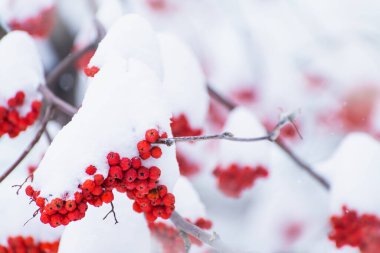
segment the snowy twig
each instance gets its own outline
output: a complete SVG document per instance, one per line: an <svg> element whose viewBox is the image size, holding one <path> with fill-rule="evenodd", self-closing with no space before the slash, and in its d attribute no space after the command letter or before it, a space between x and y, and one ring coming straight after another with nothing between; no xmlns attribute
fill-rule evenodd
<svg viewBox="0 0 380 253"><path fill-rule="evenodd" d="M186 253L189 253L191 248L191 242L187 233L181 230L179 233L179 236L183 239L185 250Z"/></svg>
<svg viewBox="0 0 380 253"><path fill-rule="evenodd" d="M54 112L54 110L52 106L48 106L47 108L43 119L40 128L31 142L21 155L15 162L15 163L11 165L9 169L0 177L0 183L7 177L11 174L11 173L24 159L31 151L40 139L47 125L47 124L52 117Z"/></svg>
<svg viewBox="0 0 380 253"><path fill-rule="evenodd" d="M213 234L209 234L193 224L187 221L179 214L175 211L174 211L170 219L174 224L179 231L182 231L190 235L191 235L204 243L214 248L220 252L225 253L238 253L239 251L231 249L226 245L224 243L215 233Z"/></svg>
<svg viewBox="0 0 380 253"><path fill-rule="evenodd" d="M11 187L18 187L17 191L16 192L17 196L19 193L19 192L28 180L30 177L32 182L33 180L33 175L29 175L24 181L22 184L18 185L14 185Z"/></svg>
<svg viewBox="0 0 380 253"><path fill-rule="evenodd" d="M40 210L40 208L38 208L33 214L33 216L25 222L23 226L24 226L30 221L37 216L37 215Z"/></svg>
<svg viewBox="0 0 380 253"><path fill-rule="evenodd" d="M111 210L107 213L103 219L104 220L107 218L110 213L114 213L113 214L115 220L115 224L119 223L116 217L116 214L114 210L114 206L113 202L109 203L111 204Z"/></svg>
<svg viewBox="0 0 380 253"><path fill-rule="evenodd" d="M328 182L321 176L316 173L308 164L301 159L286 146L283 142L278 139L274 141L295 163L312 177L319 183L327 190L329 190L330 186ZM207 87L208 89L209 95L216 100L226 107L227 109L232 110L236 107L238 107L236 105L225 98L208 85ZM289 116L288 120L293 124L294 124L293 118ZM298 133L298 129L296 128L296 129Z"/></svg>

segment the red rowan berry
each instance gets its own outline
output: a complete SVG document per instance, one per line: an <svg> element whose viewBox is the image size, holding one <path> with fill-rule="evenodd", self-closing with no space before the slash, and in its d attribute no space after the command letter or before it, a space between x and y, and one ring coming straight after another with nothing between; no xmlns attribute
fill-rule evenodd
<svg viewBox="0 0 380 253"><path fill-rule="evenodd" d="M70 212L76 209L76 204L75 200L68 200L67 202L66 200L65 209Z"/></svg>
<svg viewBox="0 0 380 253"><path fill-rule="evenodd" d="M111 191L107 191L103 193L101 197L101 198L103 202L108 204L109 203L113 201L114 197L113 193Z"/></svg>
<svg viewBox="0 0 380 253"><path fill-rule="evenodd" d="M98 186L95 186L94 190L91 191L91 194L95 196L100 196L103 192L103 188L101 186L97 185Z"/></svg>
<svg viewBox="0 0 380 253"><path fill-rule="evenodd" d="M152 200L151 201L152 206L157 206L161 205L162 201L162 199L161 198L157 198Z"/></svg>
<svg viewBox="0 0 380 253"><path fill-rule="evenodd" d="M78 209L77 209L73 211L68 213L67 216L70 221L75 221L79 219L79 215L80 213Z"/></svg>
<svg viewBox="0 0 380 253"><path fill-rule="evenodd" d="M126 170L130 169L131 165L131 160L128 158L122 158L120 164L121 167L123 171L128 171Z"/></svg>
<svg viewBox="0 0 380 253"><path fill-rule="evenodd" d="M65 215L69 212L64 208L61 208L58 212L60 214Z"/></svg>
<svg viewBox="0 0 380 253"><path fill-rule="evenodd" d="M148 212L150 213L145 213L146 220L151 223L155 221L157 219L157 215L156 217L152 212Z"/></svg>
<svg viewBox="0 0 380 253"><path fill-rule="evenodd" d="M50 216L48 214L44 213L42 213L40 217L40 221L44 224L48 224L50 221Z"/></svg>
<svg viewBox="0 0 380 253"><path fill-rule="evenodd" d="M175 198L173 194L169 193L167 193L163 198L163 202L165 206L170 206L174 205L175 201Z"/></svg>
<svg viewBox="0 0 380 253"><path fill-rule="evenodd" d="M32 197L34 193L33 187L29 185L25 188L25 192L27 196Z"/></svg>
<svg viewBox="0 0 380 253"><path fill-rule="evenodd" d="M69 218L67 217L63 217L61 221L61 224L64 226L68 225L70 222Z"/></svg>
<svg viewBox="0 0 380 253"><path fill-rule="evenodd" d="M92 205L96 207L98 207L102 206L103 202L101 198L97 197L94 197L92 201Z"/></svg>
<svg viewBox="0 0 380 253"><path fill-rule="evenodd" d="M126 173L126 181L129 182L133 182L137 177L137 171L134 169L129 169Z"/></svg>
<svg viewBox="0 0 380 253"><path fill-rule="evenodd" d="M103 175L99 174L95 174L97 175L94 175L94 180L95 184L99 186L100 185L104 182L104 178Z"/></svg>
<svg viewBox="0 0 380 253"><path fill-rule="evenodd" d="M81 193L77 192L74 193L75 202L78 204L82 201L83 197L83 195Z"/></svg>
<svg viewBox="0 0 380 253"><path fill-rule="evenodd" d="M93 181L89 179L85 181L82 185L82 190L85 192L90 192L95 188L95 184L94 181Z"/></svg>
<svg viewBox="0 0 380 253"><path fill-rule="evenodd" d="M144 140L143 140L139 142L138 141L137 148L140 154L147 153L148 153L151 147L151 145L148 141Z"/></svg>
<svg viewBox="0 0 380 253"><path fill-rule="evenodd" d="M85 75L89 77L93 77L97 74L100 69L98 67L94 66L90 67L86 67L84 70Z"/></svg>
<svg viewBox="0 0 380 253"><path fill-rule="evenodd" d="M156 188L157 182L156 184L156 180L149 179L148 182L148 189L150 190Z"/></svg>
<svg viewBox="0 0 380 253"><path fill-rule="evenodd" d="M33 112L39 112L41 109L42 105L41 101L36 100L34 101L33 101L31 105Z"/></svg>
<svg viewBox="0 0 380 253"><path fill-rule="evenodd" d="M85 213L88 208L88 205L85 203L82 202L78 204L77 207L80 213Z"/></svg>
<svg viewBox="0 0 380 253"><path fill-rule="evenodd" d="M56 211L51 203L47 204L46 204L44 208L44 212L45 211L47 215L52 215L56 213Z"/></svg>
<svg viewBox="0 0 380 253"><path fill-rule="evenodd" d="M114 152L110 152L107 156L107 159L110 166L118 165L120 162L120 155L118 153Z"/></svg>
<svg viewBox="0 0 380 253"><path fill-rule="evenodd" d="M62 223L62 216L58 214L54 214L56 215L52 215L50 221L50 225L53 227L57 227L61 225Z"/></svg>
<svg viewBox="0 0 380 253"><path fill-rule="evenodd" d="M131 160L131 164L134 169L138 169L141 165L141 159L138 157L133 157Z"/></svg>
<svg viewBox="0 0 380 253"><path fill-rule="evenodd" d="M145 167L140 167L137 172L137 178L141 180L144 180L148 178L149 176L149 170Z"/></svg>
<svg viewBox="0 0 380 253"><path fill-rule="evenodd" d="M19 106L23 104L24 102L25 97L25 93L21 91L18 91L15 96L15 100L17 105Z"/></svg>
<svg viewBox="0 0 380 253"><path fill-rule="evenodd" d="M142 213L143 212L139 204L135 201L133 204L133 210L138 213Z"/></svg>
<svg viewBox="0 0 380 253"><path fill-rule="evenodd" d="M95 166L91 165L86 168L86 173L89 175L94 175L95 174L97 170Z"/></svg>
<svg viewBox="0 0 380 253"><path fill-rule="evenodd" d="M63 203L62 199L58 198L56 198L52 200L51 203L53 207L54 210L58 211L63 207Z"/></svg>
<svg viewBox="0 0 380 253"><path fill-rule="evenodd" d="M160 207L154 207L153 210L153 214L158 217L161 217L164 212L165 212L164 208Z"/></svg>
<svg viewBox="0 0 380 253"><path fill-rule="evenodd" d="M159 198L159 194L157 190L158 189L154 189L150 190L147 196L147 198L152 201L153 201Z"/></svg>
<svg viewBox="0 0 380 253"><path fill-rule="evenodd" d="M136 188L136 183L134 182L127 182L129 181L125 182L126 189L128 190L132 190Z"/></svg>
<svg viewBox="0 0 380 253"><path fill-rule="evenodd" d="M149 143L153 143L156 142L159 138L159 132L155 129L150 129L146 131L145 136L146 141L151 142Z"/></svg>
<svg viewBox="0 0 380 253"><path fill-rule="evenodd" d="M142 160L146 160L150 158L151 156L152 155L148 152L149 153L140 153L140 156Z"/></svg>
<svg viewBox="0 0 380 253"><path fill-rule="evenodd" d="M7 103L9 107L16 107L17 105L16 99L15 98L12 98L8 99Z"/></svg>
<svg viewBox="0 0 380 253"><path fill-rule="evenodd" d="M120 166L111 166L110 170L109 168L109 172L108 176L116 179L121 179L123 178L123 174L122 170Z"/></svg>
<svg viewBox="0 0 380 253"><path fill-rule="evenodd" d="M171 216L172 212L167 212L166 209L166 207L164 212L161 212L161 216L160 217L164 219L169 219Z"/></svg>
<svg viewBox="0 0 380 253"><path fill-rule="evenodd" d="M158 167L154 166L152 166L151 168L150 166L149 173L149 178L153 180L155 180L159 179L160 175L161 175L161 171Z"/></svg>
<svg viewBox="0 0 380 253"><path fill-rule="evenodd" d="M153 147L150 151L150 153L152 157L157 159L161 157L162 153L162 152L161 148L156 146L157 147Z"/></svg>
<svg viewBox="0 0 380 253"><path fill-rule="evenodd" d="M126 194L129 199L134 200L135 200L136 196L135 197L135 192L133 191L127 191L127 193Z"/></svg>
<svg viewBox="0 0 380 253"><path fill-rule="evenodd" d="M161 138L168 138L168 136L166 132L163 132L160 137Z"/></svg>
<svg viewBox="0 0 380 253"><path fill-rule="evenodd" d="M136 182L136 188L139 192L144 193L148 193L149 189L148 191L148 185L146 181L144 180L140 180L142 181L138 180L140 181Z"/></svg>
<svg viewBox="0 0 380 253"><path fill-rule="evenodd" d="M167 192L167 187L164 185L159 185L157 188L158 191L161 198L162 198L166 195L168 191Z"/></svg>
<svg viewBox="0 0 380 253"><path fill-rule="evenodd" d="M32 198L33 196L33 199L37 199L40 194L40 191L34 191L33 194Z"/></svg>
<svg viewBox="0 0 380 253"><path fill-rule="evenodd" d="M41 197L38 197L36 200L36 205L41 208L43 208L45 205L45 199Z"/></svg>

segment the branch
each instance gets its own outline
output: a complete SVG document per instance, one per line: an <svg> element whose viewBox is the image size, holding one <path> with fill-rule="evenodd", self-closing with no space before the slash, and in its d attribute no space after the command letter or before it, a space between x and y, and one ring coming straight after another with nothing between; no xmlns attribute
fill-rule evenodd
<svg viewBox="0 0 380 253"><path fill-rule="evenodd" d="M312 168L312 167L305 162L301 159L286 146L286 144L281 141L277 139L275 142L297 165L317 181L324 189L329 190L330 186L326 179L316 173ZM233 109L238 106L236 105L225 98L217 92L209 85L207 85L207 88L210 96L230 110L234 110ZM293 116L290 115L286 118L293 124L294 124L293 120L294 120ZM276 129L278 125L274 128ZM296 128L296 129L298 133L298 129ZM281 122L280 120L279 125Z"/></svg>
<svg viewBox="0 0 380 253"><path fill-rule="evenodd" d="M192 245L187 233L181 230L180 232L179 230L179 236L183 239L185 250L186 253L189 253Z"/></svg>
<svg viewBox="0 0 380 253"><path fill-rule="evenodd" d="M52 118L54 111L52 106L48 106L46 110L40 129L37 131L36 135L28 146L17 160L11 166L0 178L0 184L6 178L10 175L13 170L17 168L17 167L31 151L33 148L37 143L41 137L50 119Z"/></svg>
<svg viewBox="0 0 380 253"><path fill-rule="evenodd" d="M66 114L70 116L72 116L76 113L78 109L70 104L66 102L57 96L49 89L47 85L40 85L38 89L43 95L47 102L53 105L58 109Z"/></svg>
<svg viewBox="0 0 380 253"><path fill-rule="evenodd" d="M174 224L179 231L182 231L190 235L191 235L204 243L210 246L223 253L238 253L239 251L230 248L215 234L217 233L210 234L204 231L198 227L182 218L176 211L174 211L170 219Z"/></svg>
<svg viewBox="0 0 380 253"><path fill-rule="evenodd" d="M115 214L113 202L109 203L111 204L111 210L107 213L103 219L104 220L107 218L110 213L114 213L113 214L115 220L115 224L119 223L116 217L116 212Z"/></svg>
<svg viewBox="0 0 380 253"><path fill-rule="evenodd" d="M30 175L26 178L22 184L18 185L12 185L12 187L18 187L17 191L16 192L17 196L19 193L19 192L25 184L29 179L30 178L32 182L33 180L33 176L32 174Z"/></svg>

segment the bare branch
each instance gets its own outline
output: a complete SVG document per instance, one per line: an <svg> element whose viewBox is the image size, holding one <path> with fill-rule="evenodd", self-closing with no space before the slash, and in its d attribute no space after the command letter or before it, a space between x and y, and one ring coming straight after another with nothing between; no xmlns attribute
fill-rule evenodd
<svg viewBox="0 0 380 253"><path fill-rule="evenodd" d="M191 235L204 243L210 246L223 253L236 253L240 252L240 251L232 249L225 244L215 233L213 234L209 234L193 224L187 221L182 217L175 211L174 210L170 219L174 224L179 231L182 231L190 235Z"/></svg>
<svg viewBox="0 0 380 253"><path fill-rule="evenodd" d="M305 162L294 153L290 150L290 148L286 146L287 145L278 139L274 142L297 164L297 165L317 181L324 189L329 190L330 186L326 179L316 173L312 168L312 167ZM213 88L208 85L208 91L210 96L219 102L227 108L227 109L232 110L238 106L233 103L216 92ZM293 115L292 117L288 117L288 121L289 121L293 124L294 124L294 120ZM297 127L296 129L299 134ZM281 123L281 119L280 122L278 123Z"/></svg>
<svg viewBox="0 0 380 253"><path fill-rule="evenodd" d="M53 105L59 110L70 116L72 116L76 113L78 109L70 104L66 102L57 96L45 85L40 85L38 89L43 95L47 102Z"/></svg>
<svg viewBox="0 0 380 253"><path fill-rule="evenodd" d="M113 213L114 218L115 220L115 224L119 223L117 219L116 214L114 210L114 207L113 202L109 203L111 204L111 210L107 213L103 219L104 221L108 216L109 214Z"/></svg>
<svg viewBox="0 0 380 253"><path fill-rule="evenodd" d="M11 187L18 187L17 191L16 192L17 196L19 193L19 192L28 180L30 178L31 178L33 182L33 175L29 175L24 181L22 184L18 185L14 185Z"/></svg>
<svg viewBox="0 0 380 253"><path fill-rule="evenodd" d="M50 119L52 118L54 111L52 106L48 106L45 113L40 129L37 131L36 135L28 146L21 155L15 162L16 163L12 164L0 178L0 183L11 174L12 171L17 168L17 167L31 151L36 144L37 144L43 133Z"/></svg>
<svg viewBox="0 0 380 253"><path fill-rule="evenodd" d="M191 242L189 238L187 233L181 230L180 232L179 230L179 236L183 239L185 250L186 253L189 253L191 248Z"/></svg>
<svg viewBox="0 0 380 253"><path fill-rule="evenodd" d="M39 207L33 214L33 216L25 222L23 226L24 226L30 221L36 217L40 209Z"/></svg>

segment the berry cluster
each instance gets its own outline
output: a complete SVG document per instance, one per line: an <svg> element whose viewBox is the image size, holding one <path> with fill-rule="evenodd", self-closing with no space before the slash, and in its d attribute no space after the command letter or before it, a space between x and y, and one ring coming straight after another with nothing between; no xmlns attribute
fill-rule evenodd
<svg viewBox="0 0 380 253"><path fill-rule="evenodd" d="M122 158L118 153L111 152L107 155L107 159L109 167L108 175L105 179L102 174L96 174L97 168L92 165L88 166L85 171L92 178L86 180L79 186L79 190L74 193L74 199L68 199L68 195L62 198L56 198L47 203L46 199L39 196L40 192L33 189L30 185L25 188L26 194L34 200L40 209L41 216L40 219L44 224L49 224L53 227L69 224L72 221L81 220L84 216L89 204L98 207L112 202L114 198L113 191L115 189L121 193L125 193L130 199L134 200L133 209L139 213L144 213L148 222L153 222L159 217L165 219L169 219L174 210L175 198L173 194L169 193L166 186L158 184L161 173L161 170L155 166L148 168L142 165L143 161L151 157L159 159L162 153L161 148L152 144L160 138L166 138L168 134L164 133L159 137L159 132L155 129L151 129L146 132L144 140L138 142L137 147L140 157L127 158L127 157Z"/></svg>
<svg viewBox="0 0 380 253"><path fill-rule="evenodd" d="M171 126L172 132L174 137L181 136L197 136L202 134L202 129L197 129L199 128L194 129L191 127L189 122L187 118L184 114L180 114L179 116L174 117L170 120L172 120Z"/></svg>
<svg viewBox="0 0 380 253"><path fill-rule="evenodd" d="M342 206L343 215L339 216L332 216L330 222L331 222L333 231L329 235L329 239L335 242L337 248L340 248L344 246L358 247L362 253L375 253L380 252L380 219L374 215L367 214L359 215L356 211L348 209L346 206Z"/></svg>
<svg viewBox="0 0 380 253"><path fill-rule="evenodd" d="M30 34L31 36L43 38L48 37L54 26L55 7L50 7L43 10L37 15L29 18L25 20L17 20L15 19L10 21L8 25L9 25L12 30L21 30L26 32Z"/></svg>
<svg viewBox="0 0 380 253"><path fill-rule="evenodd" d="M236 164L232 164L225 169L219 166L213 171L214 176L217 177L217 181L218 187L224 194L230 197L236 198L240 197L241 192L244 190L252 187L258 178L264 178L268 177L268 172L266 168L260 165L259 165L254 168L249 166L245 166L241 167Z"/></svg>
<svg viewBox="0 0 380 253"><path fill-rule="evenodd" d="M89 67L88 66L84 68L84 72L86 76L90 77L94 77L99 71L100 70L99 68L95 66Z"/></svg>
<svg viewBox="0 0 380 253"><path fill-rule="evenodd" d="M50 242L38 242L40 243L35 242L33 238L31 237L26 237L19 236L15 237L9 237L7 241L8 245L7 247L5 246L0 245L0 253L27 253L25 252L32 253L54 253L58 252L59 242L60 241Z"/></svg>
<svg viewBox="0 0 380 253"><path fill-rule="evenodd" d="M37 100L33 101L31 105L31 109L25 116L21 116L17 110L17 108L24 105L25 99L25 93L21 91L18 91L13 98L8 99L7 103L7 107L3 106L0 106L0 137L5 134L8 134L10 138L14 138L18 136L20 132L21 132L27 129L27 127L33 125L36 120L39 116L42 104Z"/></svg>
<svg viewBox="0 0 380 253"><path fill-rule="evenodd" d="M187 158L177 149L176 155L180 171L180 174L183 176L189 177L194 175L198 173L199 171L200 170L198 165L192 162Z"/></svg>
<svg viewBox="0 0 380 253"><path fill-rule="evenodd" d="M180 235L178 230L174 227L161 222L157 222L149 224L149 228L152 234L162 245L163 253L185 253L185 246L183 240ZM203 218L199 218L199 219L192 223L200 228L208 230L212 228L212 222ZM189 238L192 244L199 246L203 245L201 241L190 235L189 234ZM190 220L187 221L191 222Z"/></svg>

